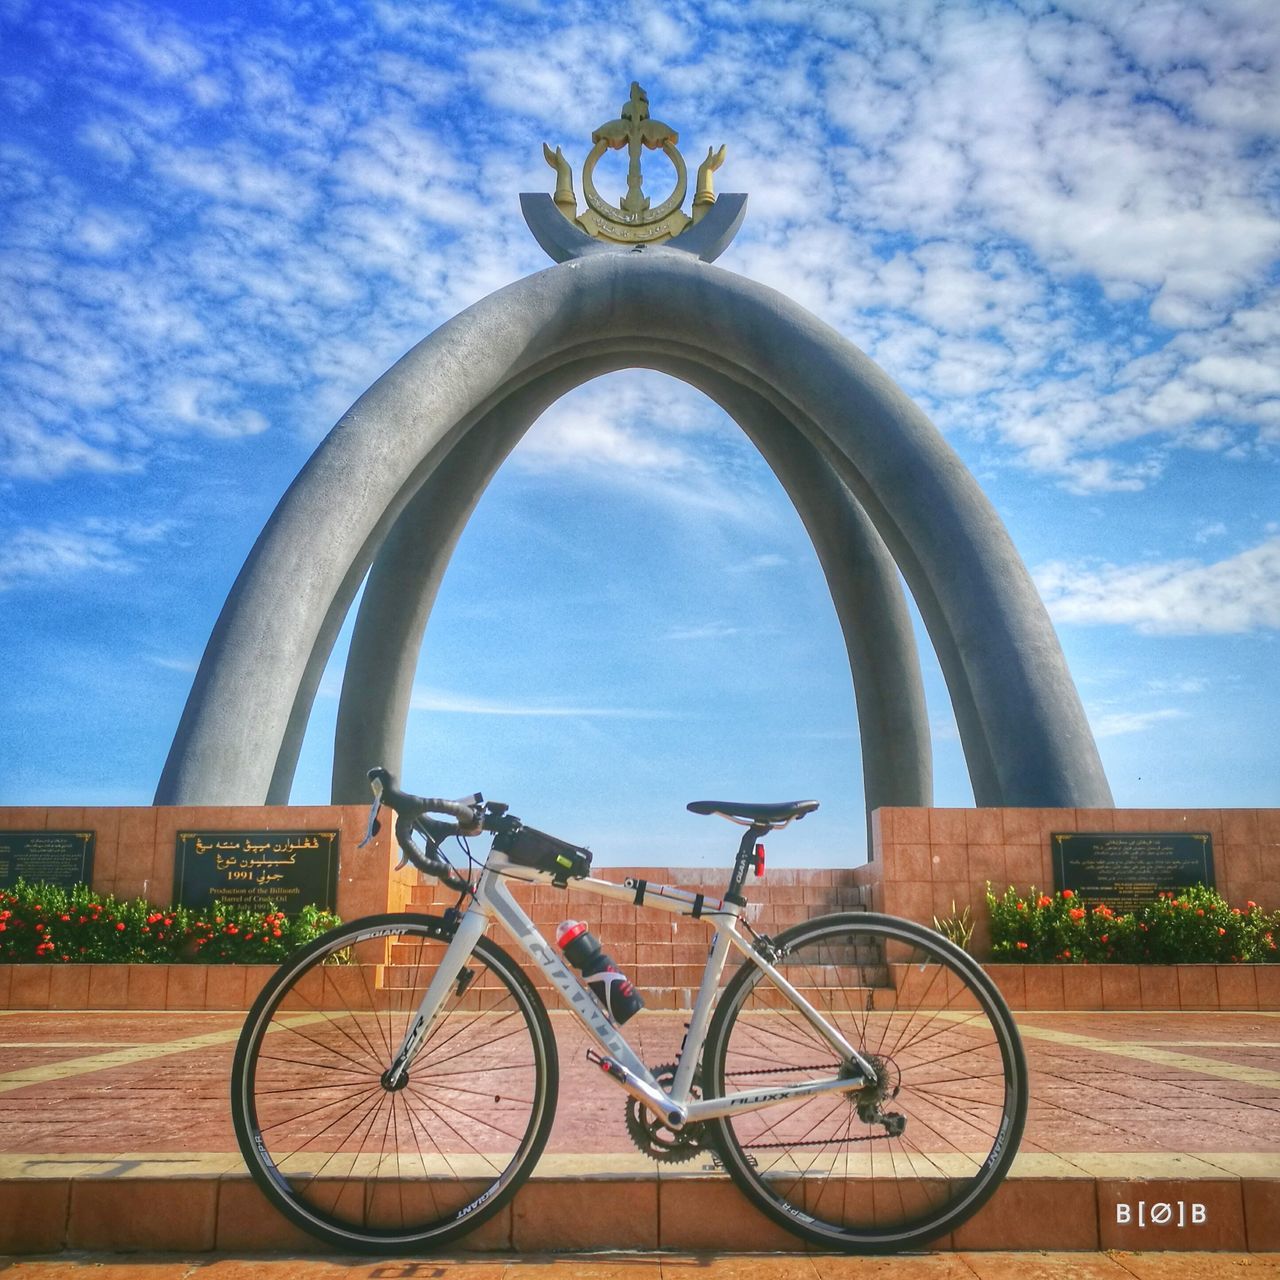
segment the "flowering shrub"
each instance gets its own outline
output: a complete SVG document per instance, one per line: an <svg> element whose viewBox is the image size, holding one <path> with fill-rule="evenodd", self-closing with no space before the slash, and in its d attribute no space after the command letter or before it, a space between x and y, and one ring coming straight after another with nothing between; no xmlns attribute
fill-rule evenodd
<svg viewBox="0 0 1280 1280"><path fill-rule="evenodd" d="M175 907L159 910L141 898L126 902L93 893L87 886L64 887L19 881L10 891L0 890L0 962L233 963L274 963L339 922L335 914L307 905L291 916L277 910L213 904L207 909Z"/></svg>
<svg viewBox="0 0 1280 1280"><path fill-rule="evenodd" d="M1113 912L1107 905L1081 906L1070 889L1050 896L1034 890L1022 897L1011 887L998 899L988 885L986 897L992 920L992 960L1003 961L1078 963L1259 963L1280 961L1280 911L1264 912L1252 901L1243 909L1231 907L1216 891L1196 885L1178 894L1163 893L1158 901L1127 913Z"/></svg>

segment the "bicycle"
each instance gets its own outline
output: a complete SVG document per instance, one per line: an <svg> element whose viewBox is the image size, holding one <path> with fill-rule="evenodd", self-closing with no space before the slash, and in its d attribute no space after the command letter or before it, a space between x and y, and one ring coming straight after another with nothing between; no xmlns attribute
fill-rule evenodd
<svg viewBox="0 0 1280 1280"><path fill-rule="evenodd" d="M936 932L912 922L864 911L819 916L768 937L750 926L743 891L749 872L763 872L762 837L817 809L817 801L771 804L695 802L689 810L722 816L745 827L727 890L720 898L635 877L620 883L593 877L590 851L526 826L502 804L421 798L398 792L388 772L375 768L367 844L378 830L382 805L392 810L401 858L460 894L443 915L385 914L343 924L286 959L254 1002L238 1042L232 1071L232 1113L240 1149L257 1184L288 1220L342 1250L393 1252L446 1245L498 1212L529 1177L547 1141L557 1103L559 1056L547 1008L522 968L484 932L495 925L540 969L597 1046L587 1056L624 1090L628 1132L657 1161L681 1161L709 1151L763 1213L811 1243L845 1251L888 1252L923 1245L970 1218L995 1191L1014 1157L1027 1113L1027 1071L1018 1031L997 989L970 956ZM546 883L703 921L714 933L678 1060L655 1069L646 1065L570 964L543 937L507 887L508 879ZM484 832L494 836L487 858L473 859L466 838ZM464 875L440 847L455 835L469 862ZM741 957L737 972L719 989L732 950Z"/></svg>

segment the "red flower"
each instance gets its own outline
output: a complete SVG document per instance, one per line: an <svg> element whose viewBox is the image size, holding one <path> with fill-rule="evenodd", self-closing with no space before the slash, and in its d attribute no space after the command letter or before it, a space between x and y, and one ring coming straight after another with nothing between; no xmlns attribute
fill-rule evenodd
<svg viewBox="0 0 1280 1280"><path fill-rule="evenodd" d="M1249 899L1246 904L1248 909L1252 910L1257 908L1257 903Z"/></svg>
<svg viewBox="0 0 1280 1280"><path fill-rule="evenodd" d="M41 933L45 931L45 925L42 923L37 923L35 926L35 931Z"/></svg>
<svg viewBox="0 0 1280 1280"><path fill-rule="evenodd" d="M1064 949L1062 954L1064 958L1071 958L1072 953L1070 949Z"/></svg>
<svg viewBox="0 0 1280 1280"><path fill-rule="evenodd" d="M1064 889L1062 892L1062 896L1064 900L1069 900L1075 897L1073 890L1068 889Z"/></svg>
<svg viewBox="0 0 1280 1280"><path fill-rule="evenodd" d="M125 922L116 922L116 931L124 931L126 927Z"/></svg>
<svg viewBox="0 0 1280 1280"><path fill-rule="evenodd" d="M1226 932L1225 928L1219 926L1218 931L1219 936L1224 936Z"/></svg>
<svg viewBox="0 0 1280 1280"><path fill-rule="evenodd" d="M1022 950L1028 949L1028 944L1024 941L1018 941L1016 944L1017 949Z"/></svg>
<svg viewBox="0 0 1280 1280"><path fill-rule="evenodd" d="M1205 914L1204 909L1200 908L1196 908L1196 916L1203 917Z"/></svg>
<svg viewBox="0 0 1280 1280"><path fill-rule="evenodd" d="M1048 896L1042 894L1038 900L1036 905L1041 908L1052 905L1052 899Z"/></svg>
<svg viewBox="0 0 1280 1280"><path fill-rule="evenodd" d="M272 931L272 936L278 938L282 936L282 931L278 928L274 928Z"/></svg>
<svg viewBox="0 0 1280 1280"><path fill-rule="evenodd" d="M1109 935L1103 934L1105 935L1101 935L1100 940L1101 942L1106 943L1109 941Z"/></svg>
<svg viewBox="0 0 1280 1280"><path fill-rule="evenodd" d="M1068 914L1073 921L1080 921L1085 917L1086 913L1083 908L1071 908Z"/></svg>
<svg viewBox="0 0 1280 1280"><path fill-rule="evenodd" d="M64 922L70 922L70 916L66 914L60 915L60 920Z"/></svg>

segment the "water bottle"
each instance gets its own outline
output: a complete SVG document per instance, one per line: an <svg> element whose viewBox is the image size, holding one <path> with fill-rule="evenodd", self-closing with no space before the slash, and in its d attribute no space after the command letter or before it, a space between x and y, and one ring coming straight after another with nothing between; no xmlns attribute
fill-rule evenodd
<svg viewBox="0 0 1280 1280"><path fill-rule="evenodd" d="M610 957L602 951L600 943L589 931L586 922L569 920L562 923L557 930L556 941L566 957L587 980L589 988L619 1026L644 1007L644 1001L628 979L619 971Z"/></svg>

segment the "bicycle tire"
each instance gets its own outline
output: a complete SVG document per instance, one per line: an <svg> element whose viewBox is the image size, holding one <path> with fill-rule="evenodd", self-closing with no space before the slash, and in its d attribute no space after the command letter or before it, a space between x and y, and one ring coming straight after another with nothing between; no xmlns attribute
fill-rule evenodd
<svg viewBox="0 0 1280 1280"><path fill-rule="evenodd" d="M916 923L874 913L846 913L822 917L794 926L772 939L780 954L774 966L836 1025L856 1050L871 1053L885 1091L817 1095L714 1120L713 1131L724 1165L741 1190L768 1216L814 1244L851 1252L886 1253L921 1246L952 1230L977 1212L998 1187L1013 1160L1024 1127L1028 1098L1026 1061L1017 1028L999 991L972 958L941 935ZM727 984L709 1029L704 1061L707 1096L839 1075L839 1056L759 968L747 961ZM893 1137L882 1120L865 1117L859 1105L902 1117L905 1128Z"/></svg>
<svg viewBox="0 0 1280 1280"><path fill-rule="evenodd" d="M529 1176L547 1140L555 1112L558 1078L556 1043L544 1004L519 966L496 943L481 937L399 1089L387 1090L381 1079L453 934L445 921L421 914L385 914L340 925L286 960L253 1003L238 1042L232 1068L231 1107L238 1144L255 1182L288 1220L339 1249L390 1254L447 1244L499 1212Z"/></svg>

